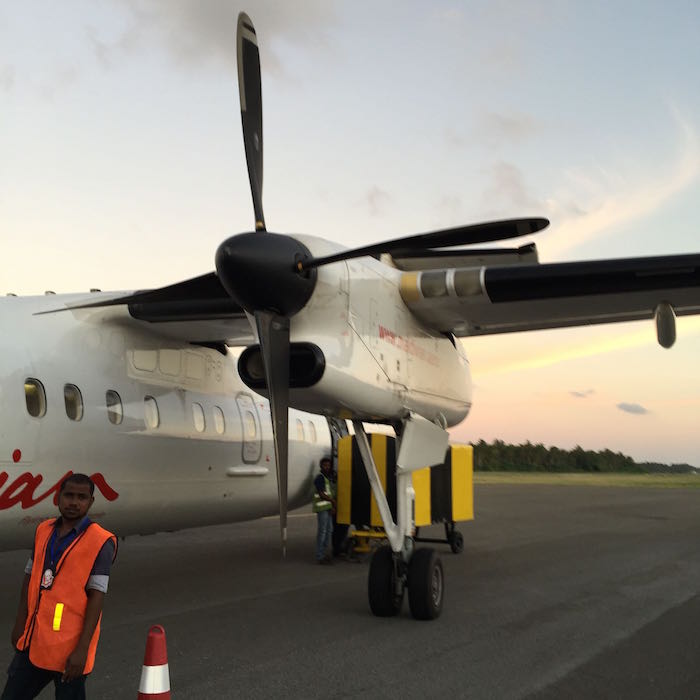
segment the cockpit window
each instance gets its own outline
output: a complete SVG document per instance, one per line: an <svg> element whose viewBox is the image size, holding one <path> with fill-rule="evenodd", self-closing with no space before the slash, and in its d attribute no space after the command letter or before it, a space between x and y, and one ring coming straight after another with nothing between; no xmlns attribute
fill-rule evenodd
<svg viewBox="0 0 700 700"><path fill-rule="evenodd" d="M27 410L30 416L39 418L45 415L46 411L46 396L44 388L42 384L39 380L32 378L26 378L24 384L25 398Z"/></svg>

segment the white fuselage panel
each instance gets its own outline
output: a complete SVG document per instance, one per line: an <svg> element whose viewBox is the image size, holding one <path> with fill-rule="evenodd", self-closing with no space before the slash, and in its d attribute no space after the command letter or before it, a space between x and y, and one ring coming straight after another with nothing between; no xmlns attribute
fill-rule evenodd
<svg viewBox="0 0 700 700"><path fill-rule="evenodd" d="M119 536L257 518L279 512L269 402L243 385L236 370L237 352L225 353L156 335L158 327L133 321L124 307L35 315L37 311L62 307L69 297L1 298L0 304L3 332L0 342L0 550L30 545L37 522L57 514L54 498L57 484L68 471L97 475L96 501L91 513ZM330 451L330 434L324 417L290 410L289 503L292 508L310 501L313 476L321 456ZM27 378L41 383L45 397L45 415L33 417L28 411L25 388ZM69 388L68 401L64 395L66 384L79 390L82 418L74 421L67 415L75 410L75 389ZM118 395L119 405L108 408Z"/></svg>

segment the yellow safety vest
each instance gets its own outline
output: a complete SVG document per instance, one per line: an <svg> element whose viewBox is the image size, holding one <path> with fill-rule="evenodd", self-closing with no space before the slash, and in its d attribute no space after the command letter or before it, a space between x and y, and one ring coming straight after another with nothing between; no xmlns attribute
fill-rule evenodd
<svg viewBox="0 0 700 700"><path fill-rule="evenodd" d="M88 579L96 557L107 540L112 539L116 548L116 537L93 522L68 546L58 562L52 585L47 589L41 589L41 583L46 549L57 519L42 521L37 529L35 539L35 556L28 591L28 613L24 632L17 644L18 650L29 650L29 659L36 666L43 669L60 672L64 670L67 658L75 648L82 633L84 619L87 606L87 595L84 586ZM83 674L90 673L93 667L100 630L100 619L98 621L89 646Z"/></svg>
<svg viewBox="0 0 700 700"><path fill-rule="evenodd" d="M314 513L316 513L332 509L332 505L331 501L323 500L320 496L317 489L314 486L314 490L312 502L312 509ZM324 494L331 497L331 487L330 480L324 475Z"/></svg>

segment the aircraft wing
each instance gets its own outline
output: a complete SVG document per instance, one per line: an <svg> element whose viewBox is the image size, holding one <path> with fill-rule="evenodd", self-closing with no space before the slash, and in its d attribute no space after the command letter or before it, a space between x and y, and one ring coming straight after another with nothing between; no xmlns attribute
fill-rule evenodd
<svg viewBox="0 0 700 700"><path fill-rule="evenodd" d="M459 336L469 336L647 319L653 318L658 305L663 302L670 304L676 315L700 314L700 254L544 264L500 265L402 272L401 296L413 313L430 327Z"/></svg>
<svg viewBox="0 0 700 700"><path fill-rule="evenodd" d="M216 344L223 343L230 346L249 345L257 341L246 313L228 294L221 285L216 274L212 272L195 278L157 289L134 292L92 302L81 301L47 313L67 310L75 312L117 306L126 306L131 317L137 321L149 324L163 335L188 342Z"/></svg>

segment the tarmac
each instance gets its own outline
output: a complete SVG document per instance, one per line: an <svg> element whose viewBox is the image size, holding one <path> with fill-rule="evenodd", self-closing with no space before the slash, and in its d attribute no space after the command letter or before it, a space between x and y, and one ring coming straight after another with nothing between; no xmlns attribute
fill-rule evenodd
<svg viewBox="0 0 700 700"><path fill-rule="evenodd" d="M454 555L447 545L433 545L440 551L447 579L443 616L430 622L412 620L406 600L400 617L388 619L373 618L367 604L368 561L339 561L333 566L318 566L314 560L315 518L305 509L290 516L288 558L281 560L278 523L275 519L130 538L121 542L106 601L96 667L87 684L88 697L109 700L136 697L148 628L157 622L166 628L172 698L430 698L666 698L700 698L700 490L495 484L475 487L476 520L459 526L465 538L464 552ZM0 553L0 629L7 630L7 644L0 652L0 665L7 666L13 654L8 641L27 552ZM53 698L52 687L39 698Z"/></svg>

